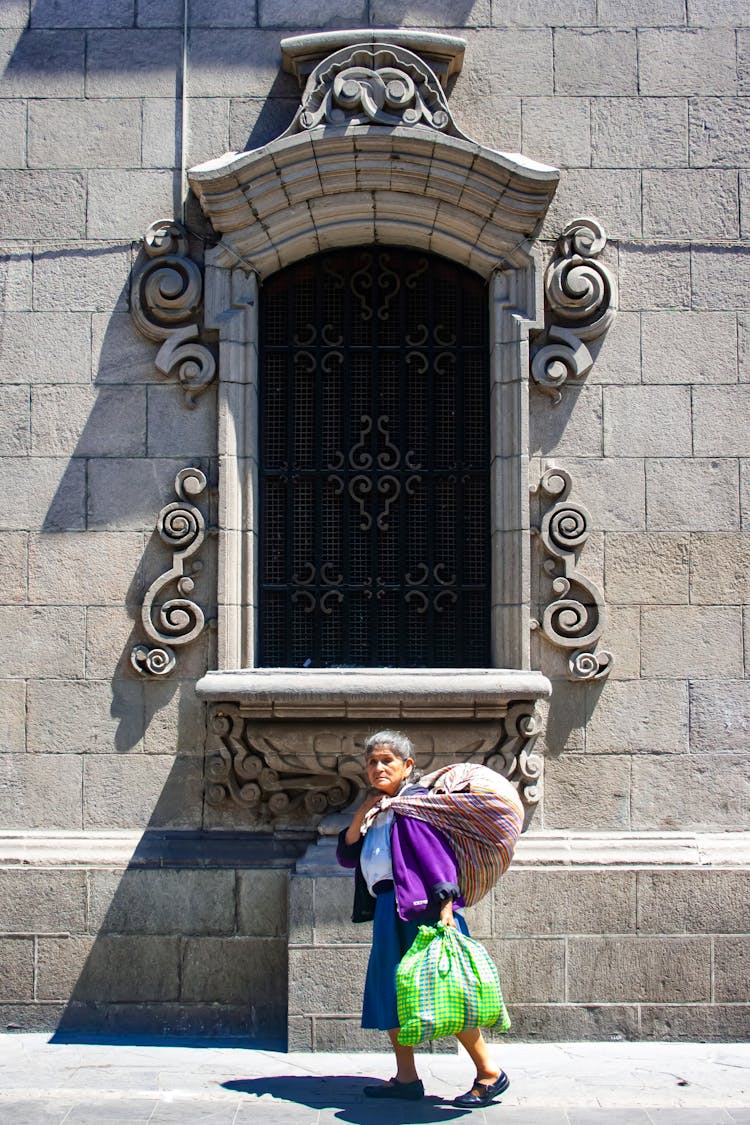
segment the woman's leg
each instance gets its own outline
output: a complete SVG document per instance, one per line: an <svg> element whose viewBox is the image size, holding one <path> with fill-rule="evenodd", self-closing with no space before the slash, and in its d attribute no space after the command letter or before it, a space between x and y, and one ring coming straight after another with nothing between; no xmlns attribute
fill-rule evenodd
<svg viewBox="0 0 750 1125"><path fill-rule="evenodd" d="M410 1083L418 1080L413 1047L400 1044L398 1040L399 1028L389 1029L388 1033L395 1056L397 1065L396 1080L403 1083Z"/></svg>
<svg viewBox="0 0 750 1125"><path fill-rule="evenodd" d="M490 1054L488 1045L479 1028L465 1030L457 1035L459 1042L465 1048L476 1068L478 1083L491 1084L497 1080L501 1072L499 1067L495 1064Z"/></svg>

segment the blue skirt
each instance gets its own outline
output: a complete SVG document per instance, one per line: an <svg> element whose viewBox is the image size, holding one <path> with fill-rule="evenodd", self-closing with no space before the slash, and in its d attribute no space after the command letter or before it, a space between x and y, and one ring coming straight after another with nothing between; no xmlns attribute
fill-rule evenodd
<svg viewBox="0 0 750 1125"><path fill-rule="evenodd" d="M439 917L421 919L417 921L405 921L397 915L394 891L390 890L377 895L373 925L372 946L369 959L364 992L361 1026L368 1029L390 1030L399 1026L398 1021L396 991L396 970L401 959L413 943L420 925L435 925ZM459 930L468 935L468 929L462 914L455 914Z"/></svg>

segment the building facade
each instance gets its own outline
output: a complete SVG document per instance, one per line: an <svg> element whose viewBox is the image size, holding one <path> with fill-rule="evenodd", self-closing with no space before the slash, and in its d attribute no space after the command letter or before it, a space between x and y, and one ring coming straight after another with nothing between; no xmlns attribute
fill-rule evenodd
<svg viewBox="0 0 750 1125"><path fill-rule="evenodd" d="M750 505L749 16L740 2L574 0L544 7L524 0L324 3L13 0L0 10L2 380L6 481L0 777L0 1026L242 1035L303 1050L379 1046L380 1037L355 1031L370 928L350 925L352 881L333 861L333 838L362 787L361 745L373 730L396 726L413 736L423 770L458 760L483 761L512 779L526 807L526 829L512 867L470 920L496 959L519 1038L745 1038L748 1029L750 629L745 553Z"/></svg>

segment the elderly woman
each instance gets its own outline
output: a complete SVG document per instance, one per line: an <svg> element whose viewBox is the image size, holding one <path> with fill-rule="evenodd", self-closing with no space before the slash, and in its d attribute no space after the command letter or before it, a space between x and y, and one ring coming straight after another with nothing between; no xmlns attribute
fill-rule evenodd
<svg viewBox="0 0 750 1125"><path fill-rule="evenodd" d="M379 812L363 837L362 828L367 813L385 796L392 797L414 787L414 750L407 736L394 731L382 731L366 740L365 765L370 788L348 827L339 836L337 856L341 866L356 868L353 922L373 921L372 942L364 993L361 1027L387 1031L396 1057L396 1075L386 1082L363 1088L367 1097L417 1100L424 1096L424 1087L417 1074L413 1048L399 1043L395 976L398 963L414 941L420 924L453 926L468 934L461 907L457 862L445 835L425 822L386 810ZM472 1088L453 1102L464 1109L485 1106L509 1087L508 1077L494 1064L480 1029L468 1029L457 1036L477 1069Z"/></svg>

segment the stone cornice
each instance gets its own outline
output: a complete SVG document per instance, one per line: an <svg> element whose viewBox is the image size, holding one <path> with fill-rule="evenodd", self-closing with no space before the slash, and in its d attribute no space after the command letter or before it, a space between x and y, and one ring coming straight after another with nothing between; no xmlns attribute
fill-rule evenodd
<svg viewBox="0 0 750 1125"><path fill-rule="evenodd" d="M353 45L386 42L413 52L428 64L444 88L448 85L449 80L462 70L466 41L462 38L441 33L404 29L373 29L369 28L333 31L289 37L281 40L282 66L285 72L295 75L303 88L309 75L322 60L332 53Z"/></svg>

